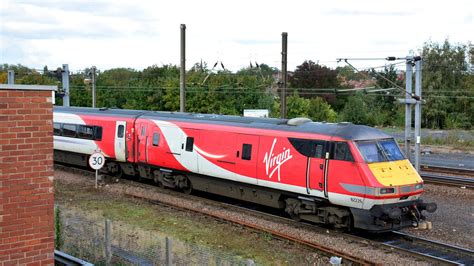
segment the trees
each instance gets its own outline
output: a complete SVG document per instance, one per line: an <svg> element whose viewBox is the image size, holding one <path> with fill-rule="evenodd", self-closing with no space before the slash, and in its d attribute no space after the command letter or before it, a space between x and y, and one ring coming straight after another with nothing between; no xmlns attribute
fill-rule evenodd
<svg viewBox="0 0 474 266"><path fill-rule="evenodd" d="M361 93L357 93L357 94L349 97L342 111L341 111L339 120L344 121L351 122L357 124L367 124L369 111L368 107L366 103L363 98L363 96Z"/></svg>
<svg viewBox="0 0 474 266"><path fill-rule="evenodd" d="M293 94L288 97L287 98L287 118L304 117L308 117L310 103L309 99L304 98L299 96L297 91L296 93L296 90Z"/></svg>
<svg viewBox="0 0 474 266"><path fill-rule="evenodd" d="M310 98L309 105L308 116L314 121L318 121L323 122L321 121L332 122L336 122L337 118L337 114L333 109L330 104L329 104L322 98L320 97Z"/></svg>
<svg viewBox="0 0 474 266"><path fill-rule="evenodd" d="M402 71L390 64L379 72L369 71L362 75L348 66L332 69L307 59L289 76L289 85L293 93L288 96L288 117L307 116L316 121L345 121L373 125L386 125L403 124L403 105L396 104L395 97L404 97L403 93L396 89L389 92L359 93L353 95L355 91L335 92L340 88L366 87L373 86L375 80L379 88L389 88L394 87L387 79L403 87ZM422 52L424 58L423 75L423 126L435 128L471 128L474 122L474 47L463 44L453 44L446 40L442 43L426 42ZM190 112L213 113L242 115L244 109L269 109L271 117L279 117L279 96L276 92L278 70L265 64L243 68L236 72L209 69L206 62L196 63L186 74L186 110ZM179 110L179 68L174 65L154 65L141 70L126 68L116 68L97 73L97 106L102 107L175 111ZM61 70L49 71L47 65L43 69L43 74L24 66L2 64L0 68L0 83L7 83L7 70L11 69L15 70L15 84L40 84L61 86ZM83 72L71 75L70 80L71 106L91 106L91 86L83 84L87 69ZM61 99L57 97L57 104L62 104ZM367 78L368 74L374 78Z"/></svg>
<svg viewBox="0 0 474 266"><path fill-rule="evenodd" d="M472 99L468 98L474 95L472 74L468 70L468 62L466 56L468 52L467 46L463 44L451 44L447 38L442 44L431 42L425 43L422 51L422 55L424 59L423 70L423 93L426 103L423 108L424 126L432 128L444 128L448 125L452 127L461 127L469 128L472 124L473 115L471 107L472 103Z"/></svg>
<svg viewBox="0 0 474 266"><path fill-rule="evenodd" d="M310 60L307 60L297 67L293 74L289 78L290 86L293 88L337 88L341 86L337 77L338 72L325 66L320 65Z"/></svg>

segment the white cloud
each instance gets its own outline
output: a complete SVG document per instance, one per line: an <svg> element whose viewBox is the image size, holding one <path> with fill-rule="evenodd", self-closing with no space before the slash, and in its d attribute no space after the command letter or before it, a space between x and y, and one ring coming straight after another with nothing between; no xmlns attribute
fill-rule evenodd
<svg viewBox="0 0 474 266"><path fill-rule="evenodd" d="M235 70L248 65L250 60L280 67L281 32L288 31L289 69L293 69L306 58L336 67L335 59L339 57L369 57L404 56L410 51L420 49L426 40L441 41L447 37L456 42L473 41L473 3L468 0L452 0L449 4L430 1L292 1L185 1L143 1L135 2L119 0L82 1L76 0L70 1L48 0L39 1L27 0L3 0L0 12L0 63L18 63L37 68L47 65L53 68L67 62L73 70L95 65L101 69L123 66L141 69L153 64L179 63L179 25L184 22L187 26L187 67L202 59L211 65L217 60L222 60L227 68ZM356 62L357 66L378 65L384 62Z"/></svg>

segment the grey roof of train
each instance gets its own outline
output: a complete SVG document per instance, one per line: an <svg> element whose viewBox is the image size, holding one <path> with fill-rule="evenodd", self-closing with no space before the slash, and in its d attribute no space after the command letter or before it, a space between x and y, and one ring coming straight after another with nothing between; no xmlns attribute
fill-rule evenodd
<svg viewBox="0 0 474 266"><path fill-rule="evenodd" d="M287 124L288 119L262 118L209 114L183 113L177 112L148 111L140 110L129 110L101 108L71 107L63 107L55 106L53 111L58 112L72 113L70 112L96 115L115 116L148 118L166 120L177 120L189 122L195 122L204 121L211 124L221 124L244 127L290 131L295 132L313 133L334 136L349 140L361 140L376 139L391 138L393 137L377 129L362 125L357 125L350 123L335 123L313 122L304 123L300 125L294 126Z"/></svg>

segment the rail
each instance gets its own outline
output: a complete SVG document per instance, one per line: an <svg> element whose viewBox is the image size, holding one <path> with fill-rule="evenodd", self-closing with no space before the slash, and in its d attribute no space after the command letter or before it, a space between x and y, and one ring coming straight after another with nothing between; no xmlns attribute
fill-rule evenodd
<svg viewBox="0 0 474 266"><path fill-rule="evenodd" d="M450 167L446 167L427 165L422 165L420 174L423 179L428 183L432 183L446 185L455 186L459 186L467 188L474 188L474 169L456 168Z"/></svg>
<svg viewBox="0 0 474 266"><path fill-rule="evenodd" d="M94 266L94 264L92 264L86 261L82 260L58 250L54 250L54 257L55 265L62 266Z"/></svg>
<svg viewBox="0 0 474 266"><path fill-rule="evenodd" d="M420 170L423 172L435 173L442 174L457 175L455 176L469 177L474 178L474 169L461 168L447 167L438 166L430 165L422 165Z"/></svg>
<svg viewBox="0 0 474 266"><path fill-rule="evenodd" d="M390 248L395 248L432 261L458 265L466 261L465 265L474 265L474 256L473 251L435 241L425 239L399 232L393 232L389 234L383 234L383 238L371 237L364 236L365 239L377 241ZM154 200L147 199L146 197L136 194L132 195L159 204L164 204L179 209L184 209L241 225L255 230L269 233L277 237L291 241L309 247L313 248L327 254L342 257L345 262L351 262L357 265L377 265L377 262L372 261L361 258L327 247L290 235L244 221L237 221L225 216L214 213L206 209L196 209L185 207L181 205L167 202L161 202ZM220 202L223 205L229 205L247 211L261 214L262 215L271 216L276 219L281 219L287 221L294 221L287 218L246 207L237 206ZM347 235L349 236L358 237L355 235ZM298 224L303 225L300 221Z"/></svg>
<svg viewBox="0 0 474 266"><path fill-rule="evenodd" d="M427 239L404 233L396 231L383 235L383 238L378 239L383 245L391 247L435 262L443 264L462 265L474 265L474 251L469 249L464 248L444 243Z"/></svg>
<svg viewBox="0 0 474 266"><path fill-rule="evenodd" d="M164 202L155 199L151 199L139 193L135 193L127 194L137 198L141 198L155 204L162 205L178 209L185 210L209 216L214 218L243 226L258 231L268 233L278 238L288 240L308 247L330 256L337 256L342 258L344 263L349 263L353 265L380 265L380 263L370 260L352 255L348 253L329 247L321 245L317 243L302 239L289 234L268 228L249 222L241 220L236 220L230 217L213 212L207 208L201 209L196 209L184 206L178 203ZM87 169L74 167L75 166L68 166L59 164L55 164L55 167L65 170L91 175L91 171ZM237 208L244 209L250 212L258 213L261 215L269 215L275 218L279 218L283 220L295 222L293 220L259 211L243 207L237 207L232 204L225 204L212 200L222 205L232 206ZM147 186L147 184L138 182L138 184ZM186 197L186 194L178 194L181 196ZM132 184L137 182L131 181Z"/></svg>
<svg viewBox="0 0 474 266"><path fill-rule="evenodd" d="M421 176L425 182L446 185L454 186L458 186L472 189L473 187L474 189L474 178L468 178L456 176L444 175L434 174L421 172Z"/></svg>

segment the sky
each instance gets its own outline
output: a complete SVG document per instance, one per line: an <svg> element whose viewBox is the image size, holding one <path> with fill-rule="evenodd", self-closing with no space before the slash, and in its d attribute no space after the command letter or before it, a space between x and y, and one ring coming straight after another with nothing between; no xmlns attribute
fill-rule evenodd
<svg viewBox="0 0 474 266"><path fill-rule="evenodd" d="M216 61L221 61L227 69L234 71L249 66L250 62L264 63L277 68L281 68L281 32L288 32L288 70L293 70L306 59L331 67L344 66L343 62L337 63L336 58L384 58L388 56L403 57L411 53L418 54L426 41L443 42L446 38L455 43L474 42L474 0L426 1L368 1L364 0L354 1L305 1L251 0L227 1L221 0L179 1L143 0L139 1L107 0L0 0L0 63L19 64L41 69L46 65L52 70L67 63L73 72L95 65L101 70L119 67L128 67L140 70L154 64L180 64L180 24L186 24L186 65L188 69L195 63L202 60L212 67ZM378 66L387 63L382 61L349 61L359 68Z"/></svg>

